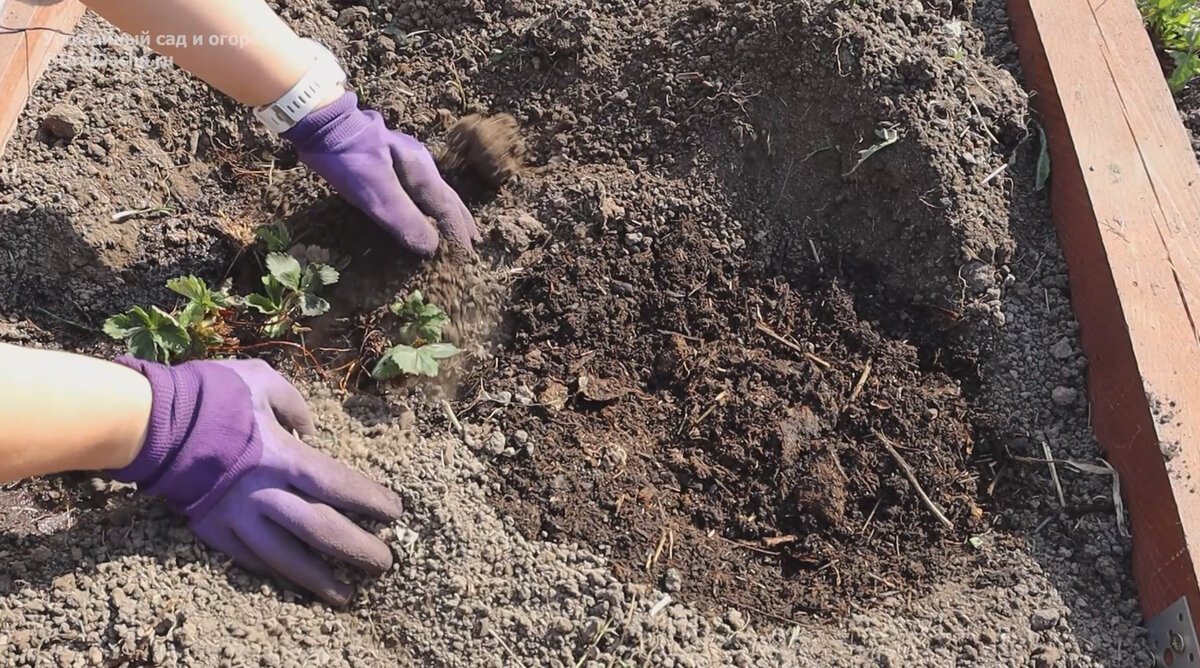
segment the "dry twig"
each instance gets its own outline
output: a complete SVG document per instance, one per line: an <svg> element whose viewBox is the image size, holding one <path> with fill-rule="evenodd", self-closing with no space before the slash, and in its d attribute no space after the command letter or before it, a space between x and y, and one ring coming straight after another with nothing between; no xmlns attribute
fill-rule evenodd
<svg viewBox="0 0 1200 668"><path fill-rule="evenodd" d="M799 540L799 537L794 535L780 535L782 536L767 537L762 540L765 547L777 547L781 545L788 544Z"/></svg>
<svg viewBox="0 0 1200 668"><path fill-rule="evenodd" d="M887 437L872 428L872 433L876 436L913 486L915 491L920 499L924 504L947 529L954 530L954 525L945 515L938 505L931 499L921 486L909 464L899 453Z"/></svg>
<svg viewBox="0 0 1200 668"><path fill-rule="evenodd" d="M1060 507L1066 507L1065 499L1062 486L1058 475L1057 468L1053 460L1054 459L1048 443L1042 440L1041 445L1050 473L1060 505Z"/></svg>
<svg viewBox="0 0 1200 668"><path fill-rule="evenodd" d="M790 349L804 356L811 361L824 369L829 369L832 365L828 362L814 354L807 351L802 347L777 333L764 322L760 321L756 323L755 328L769 337L784 345Z"/></svg>
<svg viewBox="0 0 1200 668"><path fill-rule="evenodd" d="M869 377L872 370L872 362L868 359L865 363L862 373L854 386L847 402L847 407L855 402L861 393Z"/></svg>

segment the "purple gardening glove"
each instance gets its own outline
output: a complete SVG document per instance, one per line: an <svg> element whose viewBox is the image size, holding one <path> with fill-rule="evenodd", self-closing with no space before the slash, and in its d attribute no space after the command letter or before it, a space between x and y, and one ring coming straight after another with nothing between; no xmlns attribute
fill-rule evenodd
<svg viewBox="0 0 1200 668"><path fill-rule="evenodd" d="M421 256L430 256L437 248L440 234L465 249L470 249L479 235L470 213L454 190L443 180L429 151L413 137L389 130L378 112L359 110L355 93L348 91L337 101L308 115L281 136L293 143L301 160L330 183L346 200L367 214L392 234L402 245Z"/></svg>
<svg viewBox="0 0 1200 668"><path fill-rule="evenodd" d="M192 362L173 367L122 357L117 361L140 372L150 380L153 395L151 416L145 443L137 458L126 468L108 473L118 481L136 483L143 492L163 496L173 509L188 516L192 530L207 545L226 554L248 570L272 574L312 592L334 605L346 605L353 595L353 586L336 580L329 565L317 553L379 576L391 567L393 557L388 546L341 514L345 510L385 520L399 519L402 503L396 494L300 441L291 431L311 436L315 430L310 410L299 392L262 360Z"/></svg>

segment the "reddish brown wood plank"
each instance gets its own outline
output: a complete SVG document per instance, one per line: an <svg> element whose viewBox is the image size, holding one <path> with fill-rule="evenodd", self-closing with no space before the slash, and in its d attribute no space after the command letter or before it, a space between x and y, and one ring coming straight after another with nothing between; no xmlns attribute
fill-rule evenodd
<svg viewBox="0 0 1200 668"><path fill-rule="evenodd" d="M66 44L68 37L49 30L32 30L17 33L8 31L36 27L50 28L62 32L71 32L85 9L77 0L60 0L51 4L45 4L45 0L5 0L0 11L0 25L7 29L0 36L0 157L14 128L34 83L49 61Z"/></svg>
<svg viewBox="0 0 1200 668"><path fill-rule="evenodd" d="M1196 319L1200 317L1200 169L1133 0L1008 0L1009 10L1023 66L1049 137L1052 163L1051 203L1061 243L1068 263L1073 303L1090 363L1089 390L1094 431L1120 478L1133 526L1133 569L1144 614L1149 618L1186 594L1193 611L1200 609L1195 558L1200 552L1200 340Z"/></svg>

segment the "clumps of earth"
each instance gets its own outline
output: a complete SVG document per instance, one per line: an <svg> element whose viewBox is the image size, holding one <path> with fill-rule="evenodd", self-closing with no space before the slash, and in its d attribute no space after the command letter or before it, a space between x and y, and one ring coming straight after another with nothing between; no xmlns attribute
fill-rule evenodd
<svg viewBox="0 0 1200 668"><path fill-rule="evenodd" d="M445 145L436 157L439 168L447 180L465 200L477 202L494 195L502 186L516 175L524 164L526 149L518 130L518 122L509 114L490 116L473 114L456 121L446 133Z"/></svg>

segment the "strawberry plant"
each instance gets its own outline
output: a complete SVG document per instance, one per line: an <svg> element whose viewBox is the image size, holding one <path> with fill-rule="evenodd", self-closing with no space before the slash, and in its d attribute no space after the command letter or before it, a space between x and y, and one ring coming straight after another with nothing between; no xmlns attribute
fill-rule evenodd
<svg viewBox="0 0 1200 668"><path fill-rule="evenodd" d="M235 305L236 299L230 296L227 285L220 290L211 290L204 281L194 276L187 276L168 280L167 288L188 299L182 308L169 313L155 306L145 309L135 306L125 313L112 316L104 322L104 332L113 338L125 341L130 354L141 359L166 363L201 357L211 348L224 344L229 328L224 321L223 312Z"/></svg>
<svg viewBox="0 0 1200 668"><path fill-rule="evenodd" d="M304 262L288 254L273 252L266 257L267 274L262 279L265 291L247 296L245 305L268 317L262 332L269 338L279 338L295 328L297 318L319 316L329 311L330 304L318 294L322 288L337 283L340 276L336 269L326 264L308 261Z"/></svg>
<svg viewBox="0 0 1200 668"><path fill-rule="evenodd" d="M113 338L125 341L130 355L143 360L166 363L180 359L191 346L190 336L173 315L152 305L148 311L136 306L125 313L112 316L104 322L103 331Z"/></svg>
<svg viewBox="0 0 1200 668"><path fill-rule="evenodd" d="M407 299L392 304L389 309L406 324L402 337L409 341L441 342L442 330L450 321L448 316L438 305L427 302L420 291L413 291Z"/></svg>
<svg viewBox="0 0 1200 668"><path fill-rule="evenodd" d="M420 291L414 291L404 300L390 305L391 310L402 322L401 341L384 352L372 372L372 376L378 380L388 380L401 375L422 375L435 378L440 372L440 361L454 357L461 352L454 344L442 342L443 328L451 322L448 316L438 305L426 301Z"/></svg>

